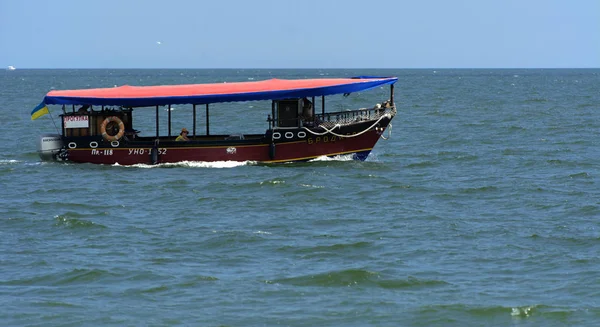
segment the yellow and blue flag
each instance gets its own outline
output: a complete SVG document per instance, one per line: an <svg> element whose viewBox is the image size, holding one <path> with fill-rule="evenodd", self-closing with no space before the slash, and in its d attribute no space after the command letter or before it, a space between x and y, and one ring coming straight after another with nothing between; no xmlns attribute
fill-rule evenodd
<svg viewBox="0 0 600 327"><path fill-rule="evenodd" d="M34 120L46 114L49 114L49 110L45 103L43 102L36 106L31 113L31 120Z"/></svg>

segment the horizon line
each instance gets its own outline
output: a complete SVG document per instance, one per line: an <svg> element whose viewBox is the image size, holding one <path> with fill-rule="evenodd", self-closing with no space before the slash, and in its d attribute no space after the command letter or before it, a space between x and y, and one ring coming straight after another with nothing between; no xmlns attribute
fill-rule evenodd
<svg viewBox="0 0 600 327"><path fill-rule="evenodd" d="M421 67L403 68L399 67L375 68L371 67L337 68L310 67L300 68L287 68L277 67L279 68L257 67L233 67L229 68L225 67L215 67L211 68L207 67L195 68L194 67L180 68L157 67L153 68L147 67L66 67L51 68L43 67L32 67L18 68L14 66L6 66L16 68L13 70L75 70L79 69L86 70L127 70L131 69L146 70L232 70L241 69L264 70L390 70L394 69L407 70L442 70L479 69L483 70L522 69L600 69L600 67ZM9 70L7 67L5 70Z"/></svg>

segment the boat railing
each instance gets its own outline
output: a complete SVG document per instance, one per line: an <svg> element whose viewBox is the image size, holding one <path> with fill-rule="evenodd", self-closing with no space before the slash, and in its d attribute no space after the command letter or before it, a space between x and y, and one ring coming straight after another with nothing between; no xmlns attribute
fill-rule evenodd
<svg viewBox="0 0 600 327"><path fill-rule="evenodd" d="M332 128L337 125L346 125L365 121L376 120L386 115L390 115L390 118L395 116L397 112L395 106L389 106L391 107L360 108L362 109L347 111L333 112L321 114L317 114L314 116L315 120L314 121L315 125L322 126L328 128Z"/></svg>

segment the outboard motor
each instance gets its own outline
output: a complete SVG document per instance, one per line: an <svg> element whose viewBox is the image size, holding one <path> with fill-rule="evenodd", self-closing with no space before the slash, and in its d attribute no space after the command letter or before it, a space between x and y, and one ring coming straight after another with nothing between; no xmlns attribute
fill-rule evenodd
<svg viewBox="0 0 600 327"><path fill-rule="evenodd" d="M37 150L40 157L43 161L57 160L57 156L61 150L63 146L62 137L58 134L43 134L39 137Z"/></svg>

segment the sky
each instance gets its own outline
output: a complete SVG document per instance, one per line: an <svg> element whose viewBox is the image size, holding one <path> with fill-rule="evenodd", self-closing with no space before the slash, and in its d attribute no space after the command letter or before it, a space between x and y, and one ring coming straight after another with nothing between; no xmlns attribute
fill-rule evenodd
<svg viewBox="0 0 600 327"><path fill-rule="evenodd" d="M11 65L19 68L600 68L600 0L258 0L0 0L0 68Z"/></svg>

